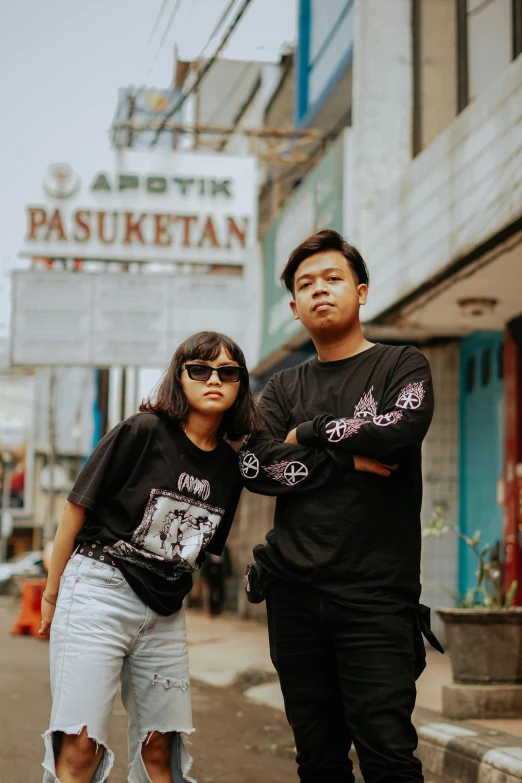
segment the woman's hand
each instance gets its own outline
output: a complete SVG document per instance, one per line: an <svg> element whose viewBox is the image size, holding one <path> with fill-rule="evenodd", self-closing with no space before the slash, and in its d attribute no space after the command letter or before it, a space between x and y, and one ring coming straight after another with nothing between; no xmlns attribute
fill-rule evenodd
<svg viewBox="0 0 522 783"><path fill-rule="evenodd" d="M51 626L54 616L56 608L55 603L50 603L51 599L47 599L42 596L41 607L42 623L38 633L43 638L49 638Z"/></svg>
<svg viewBox="0 0 522 783"><path fill-rule="evenodd" d="M357 455L353 455L355 471L368 472L383 476L390 476L391 472L397 469L398 465L386 465L375 459Z"/></svg>

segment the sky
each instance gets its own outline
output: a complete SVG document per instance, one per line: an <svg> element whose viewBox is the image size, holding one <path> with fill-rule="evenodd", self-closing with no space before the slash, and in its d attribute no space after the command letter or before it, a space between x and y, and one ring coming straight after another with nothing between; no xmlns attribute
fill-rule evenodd
<svg viewBox="0 0 522 783"><path fill-rule="evenodd" d="M49 163L74 160L79 154L92 159L94 171L98 154L109 147L108 131L116 107L117 89L128 84L168 87L172 81L174 48L177 44L180 59L194 59L200 54L229 0L32 0L3 1L0 10L0 104L2 112L0 160L0 337L7 337L9 321L9 270L28 264L17 257L25 230L24 207L39 191L42 174ZM295 42L297 0L253 0L222 56L278 62L282 44ZM219 34L205 52L211 55L221 39ZM171 20L171 24L162 47L161 41ZM236 0L234 11L242 4ZM177 14L170 18L177 5Z"/></svg>

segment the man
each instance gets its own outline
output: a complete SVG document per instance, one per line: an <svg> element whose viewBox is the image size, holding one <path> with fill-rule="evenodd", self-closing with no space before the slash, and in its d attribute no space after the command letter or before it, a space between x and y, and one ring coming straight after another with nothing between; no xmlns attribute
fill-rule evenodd
<svg viewBox="0 0 522 783"><path fill-rule="evenodd" d="M274 528L253 554L264 574L271 656L280 679L287 716L295 737L298 771L302 783L346 783L354 780L348 753L353 741L366 783L405 783L423 781L421 764L414 755L418 740L410 718L415 702L415 680L424 663L419 627L420 565L421 445L432 418L433 396L428 361L412 346L390 346L368 343L361 331L359 311L368 296L368 271L360 253L333 230L320 230L293 251L281 278L293 297L290 308L312 337L318 356L302 365L275 374L261 397L268 427L245 443L240 451L240 468L247 487L254 492L277 496Z"/></svg>

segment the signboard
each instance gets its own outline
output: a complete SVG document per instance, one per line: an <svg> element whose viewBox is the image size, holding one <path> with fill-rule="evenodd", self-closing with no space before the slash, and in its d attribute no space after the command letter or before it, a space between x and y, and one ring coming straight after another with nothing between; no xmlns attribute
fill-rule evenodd
<svg viewBox="0 0 522 783"><path fill-rule="evenodd" d="M245 329L245 285L242 275L220 274L195 274L179 275L115 273L14 271L12 278L11 364L16 365L130 366L163 367L168 363L177 344L192 333L205 329L221 331L240 342Z"/></svg>
<svg viewBox="0 0 522 783"><path fill-rule="evenodd" d="M33 469L33 440L32 442L34 402L33 393L33 378L12 373L0 374L0 498L6 498L11 517L25 516L31 512ZM6 526L9 520L8 515L5 520Z"/></svg>
<svg viewBox="0 0 522 783"><path fill-rule="evenodd" d="M280 214L272 223L264 234L262 241L264 277L264 298L261 360L282 346L302 329L300 322L294 320L289 306L290 296L280 283L280 276L293 249L311 233L320 228L331 228L343 232L343 205L345 153L345 133L343 133L320 162L311 171L288 200Z"/></svg>
<svg viewBox="0 0 522 783"><path fill-rule="evenodd" d="M112 127L114 134L113 138L117 146L131 146L138 149L147 149L156 136L155 130L143 130L148 122L157 127L158 122L168 116L178 103L182 92L178 88L168 89L146 88L147 87L138 88L131 86L118 89L118 103ZM163 132L157 141L158 146L167 148L172 151L173 147L173 135L172 131ZM128 129L121 126L130 118L143 129L138 133L130 134ZM179 109L174 118L179 120L180 115Z"/></svg>
<svg viewBox="0 0 522 783"><path fill-rule="evenodd" d="M40 184L36 183L32 202L26 206L26 230L24 247L20 255L27 257L78 259L241 265L246 264L256 243L257 225L257 171L255 158L192 152L174 152L169 150L143 151L122 149L108 152L94 171L82 158L73 163L54 163L43 172Z"/></svg>

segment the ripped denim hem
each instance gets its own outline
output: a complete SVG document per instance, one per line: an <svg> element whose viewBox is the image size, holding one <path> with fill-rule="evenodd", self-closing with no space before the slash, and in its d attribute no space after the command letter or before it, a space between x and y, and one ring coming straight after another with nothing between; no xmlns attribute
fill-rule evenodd
<svg viewBox="0 0 522 783"><path fill-rule="evenodd" d="M171 751L170 760L172 783L198 783L192 778L188 777L188 773L190 772L193 762L192 758L186 747L188 743L187 737L194 732L194 728L182 729L168 729L164 731L160 731L155 728L151 728L144 733L143 739L139 743L133 760L130 766L128 779L129 783L152 783L146 769L142 754L142 746L146 745L151 736L155 731L163 734L172 732Z"/></svg>
<svg viewBox="0 0 522 783"><path fill-rule="evenodd" d="M43 783L60 783L59 779L56 775L56 762L58 743L55 743L55 734L59 732L63 734L72 735L81 733L83 729L87 729L87 735L96 745L96 753L100 745L105 750L93 776L91 783L106 783L114 763L114 754L108 747L106 743L101 741L90 733L88 725L86 723L65 727L55 726L46 731L42 736L45 744L45 756L43 764L44 772Z"/></svg>

